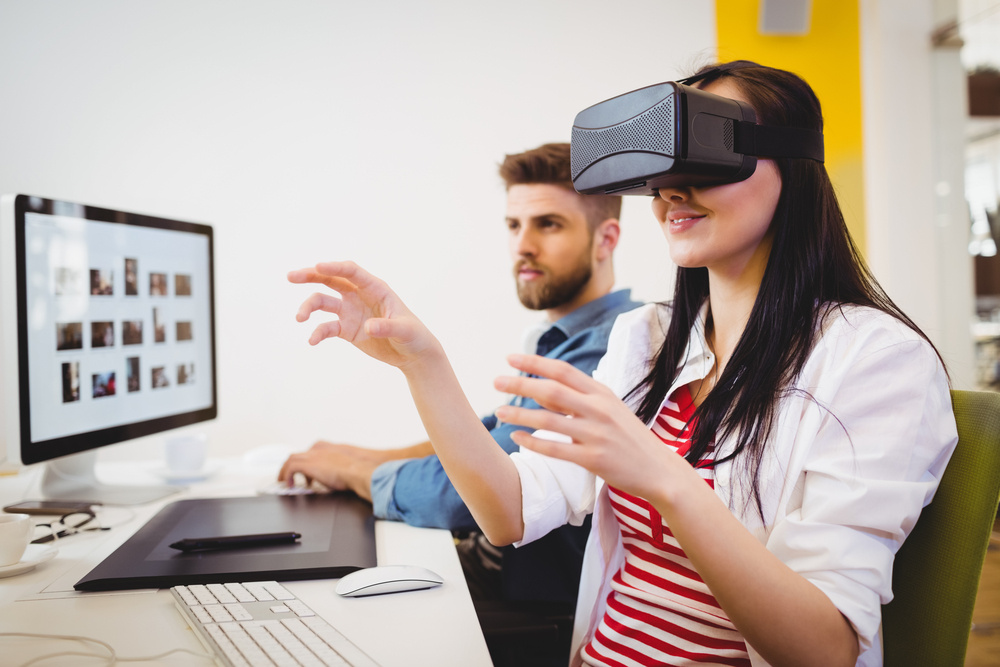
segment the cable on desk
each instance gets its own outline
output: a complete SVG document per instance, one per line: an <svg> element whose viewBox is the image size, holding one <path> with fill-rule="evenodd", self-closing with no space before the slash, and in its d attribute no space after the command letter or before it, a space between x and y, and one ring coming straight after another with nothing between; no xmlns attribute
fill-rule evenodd
<svg viewBox="0 0 1000 667"><path fill-rule="evenodd" d="M28 667L42 661L58 657L75 656L103 659L110 665L114 665L120 662L145 662L156 661L175 653L186 653L215 662L215 656L183 648L172 649L156 655L143 657L119 657L111 645L101 640L80 636L57 635L45 634L0 632L0 637L11 637L49 639L73 641L94 643L106 649L108 654L68 651L41 655L24 663L19 667Z"/></svg>

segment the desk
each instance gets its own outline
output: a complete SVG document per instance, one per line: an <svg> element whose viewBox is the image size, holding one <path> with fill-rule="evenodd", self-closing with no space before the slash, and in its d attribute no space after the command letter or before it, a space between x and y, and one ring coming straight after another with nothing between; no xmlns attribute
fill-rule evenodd
<svg viewBox="0 0 1000 667"><path fill-rule="evenodd" d="M237 459L215 461L222 472L164 500L137 507L108 507L101 509L101 520L113 530L75 535L59 541L57 557L31 571L0 580L0 631L84 636L106 641L123 657L152 656L179 647L204 653L204 648L182 618L166 590L117 591L80 593L71 589L74 583L126 540L165 504L183 498L245 496L274 478L274 470L265 470ZM416 528L396 522L378 521L375 528L378 564L414 564L430 568L442 576L446 583L438 588L370 598L342 598L333 593L334 580L284 581L286 587L385 667L452 665L466 667L491 663L449 531ZM72 642L0 637L0 652L5 664L17 665L42 654L81 649ZM154 463L99 463L98 476L108 482L160 482L153 473ZM40 471L32 470L15 477L0 477L0 501L4 505L32 496ZM207 665L211 662L178 652L155 663L165 665ZM67 657L44 662L46 666L81 664L81 657Z"/></svg>

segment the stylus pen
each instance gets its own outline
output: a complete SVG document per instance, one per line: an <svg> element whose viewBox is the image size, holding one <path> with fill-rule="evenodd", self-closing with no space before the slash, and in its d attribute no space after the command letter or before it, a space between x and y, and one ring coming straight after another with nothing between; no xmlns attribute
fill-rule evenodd
<svg viewBox="0 0 1000 667"><path fill-rule="evenodd" d="M239 549L293 543L301 538L301 534L294 532L244 535L214 537L192 538L183 539L168 545L172 548L185 552L201 550Z"/></svg>

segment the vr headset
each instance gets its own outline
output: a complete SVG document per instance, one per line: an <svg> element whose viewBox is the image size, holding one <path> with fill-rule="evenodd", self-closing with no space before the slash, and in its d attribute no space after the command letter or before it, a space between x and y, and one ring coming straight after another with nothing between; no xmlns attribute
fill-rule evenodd
<svg viewBox="0 0 1000 667"><path fill-rule="evenodd" d="M575 189L583 194L656 195L658 188L676 186L704 186L736 182L747 179L754 173L758 157L806 158L822 162L824 157L822 132L801 128L757 125L755 111L746 103L716 95L685 84L687 79L680 82L666 82L635 90L599 103L579 112L574 121L571 140L571 173Z"/></svg>

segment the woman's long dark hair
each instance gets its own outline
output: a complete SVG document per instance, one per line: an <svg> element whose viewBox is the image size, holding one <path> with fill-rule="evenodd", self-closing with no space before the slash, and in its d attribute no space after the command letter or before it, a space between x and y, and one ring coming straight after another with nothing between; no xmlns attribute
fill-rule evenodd
<svg viewBox="0 0 1000 667"><path fill-rule="evenodd" d="M824 165L808 159L775 158L781 177L781 192L771 224L772 247L759 290L744 332L716 384L696 412L697 423L686 459L694 466L716 439L736 438L734 451L715 463L737 457L751 480L757 510L762 514L759 484L760 463L775 420L778 402L801 371L815 343L818 322L830 308L846 304L868 306L891 314L926 339L917 326L893 303L868 270L849 233ZM758 114L757 123L822 130L821 105L811 88L795 74L745 61L736 61L703 69L691 78L704 85L724 78L736 84ZM628 396L639 400L635 412L645 423L652 421L683 362L691 329L709 293L707 268L678 268L666 339L653 361L652 370Z"/></svg>

